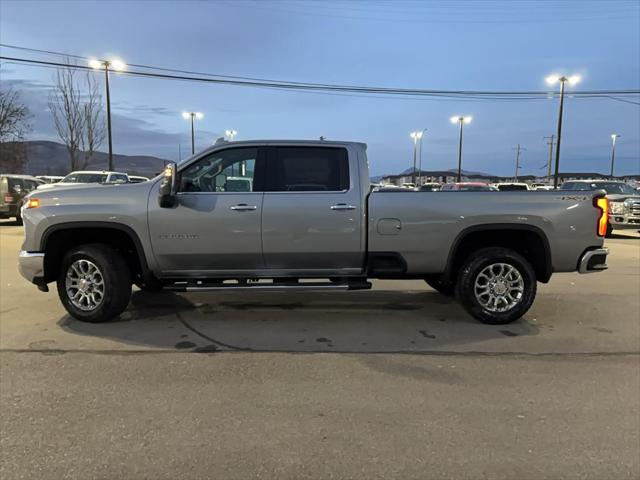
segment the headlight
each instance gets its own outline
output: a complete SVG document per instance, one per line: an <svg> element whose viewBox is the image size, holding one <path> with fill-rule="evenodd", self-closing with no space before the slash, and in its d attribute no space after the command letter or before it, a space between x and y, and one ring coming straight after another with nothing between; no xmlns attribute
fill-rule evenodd
<svg viewBox="0 0 640 480"><path fill-rule="evenodd" d="M624 213L624 206L623 202L610 202L610 209L611 213L616 214L620 214Z"/></svg>

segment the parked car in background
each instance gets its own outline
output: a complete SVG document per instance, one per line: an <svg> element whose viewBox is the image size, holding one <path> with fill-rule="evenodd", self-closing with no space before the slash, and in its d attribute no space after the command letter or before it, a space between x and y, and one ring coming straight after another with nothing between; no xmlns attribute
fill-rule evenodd
<svg viewBox="0 0 640 480"><path fill-rule="evenodd" d="M61 176L58 176L43 175L34 177L48 184L52 183L56 183L60 181L65 177Z"/></svg>
<svg viewBox="0 0 640 480"><path fill-rule="evenodd" d="M428 183L424 183L417 187L416 190L419 191L440 191L442 185L439 183L432 182Z"/></svg>
<svg viewBox="0 0 640 480"><path fill-rule="evenodd" d="M609 201L609 219L607 231L607 236L611 235L613 229L631 229L640 230L640 193L629 185L621 181L580 180L565 182L560 189L564 191L568 190L577 191L591 191L603 190L607 193L606 197Z"/></svg>
<svg viewBox="0 0 640 480"><path fill-rule="evenodd" d="M129 175L129 183L141 183L149 180L149 178L141 176L137 176Z"/></svg>
<svg viewBox="0 0 640 480"><path fill-rule="evenodd" d="M544 183L534 183L530 184L530 189L537 191L547 191L552 190L554 189L553 185L551 185Z"/></svg>
<svg viewBox="0 0 640 480"><path fill-rule="evenodd" d="M106 171L76 171L70 173L57 183L45 184L39 187L39 190L45 190L51 188L66 186L92 183L101 184L120 184L129 183L129 177L126 173Z"/></svg>
<svg viewBox="0 0 640 480"><path fill-rule="evenodd" d="M21 207L27 194L36 189L39 185L43 184L41 180L31 176L16 174L0 174L0 218L5 219L15 217L17 222L20 224L22 223L21 214Z"/></svg>
<svg viewBox="0 0 640 480"><path fill-rule="evenodd" d="M527 183L509 182L504 182L502 183L498 183L493 185L500 191L528 191L531 189Z"/></svg>
<svg viewBox="0 0 640 480"><path fill-rule="evenodd" d="M498 191L496 188L486 183L478 182L461 182L457 183L444 184L442 185L440 191Z"/></svg>

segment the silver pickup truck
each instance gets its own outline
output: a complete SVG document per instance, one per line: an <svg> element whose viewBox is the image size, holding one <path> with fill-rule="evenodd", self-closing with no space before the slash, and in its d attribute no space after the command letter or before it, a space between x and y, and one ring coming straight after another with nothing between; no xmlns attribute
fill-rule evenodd
<svg viewBox="0 0 640 480"><path fill-rule="evenodd" d="M146 183L66 188L31 193L22 210L26 237L18 259L22 275L45 292L53 281L64 306L74 318L91 322L104 322L122 313L128 305L133 283L145 290L198 291L312 289L356 290L371 288L370 279L422 279L446 296L455 294L466 310L482 322L501 325L521 317L532 306L538 282L548 282L553 272L592 272L606 269L607 250L602 246L607 227L607 202L602 192L488 192L371 191L365 144L350 142L306 141L253 141L218 144L178 164L169 164L163 174Z"/></svg>

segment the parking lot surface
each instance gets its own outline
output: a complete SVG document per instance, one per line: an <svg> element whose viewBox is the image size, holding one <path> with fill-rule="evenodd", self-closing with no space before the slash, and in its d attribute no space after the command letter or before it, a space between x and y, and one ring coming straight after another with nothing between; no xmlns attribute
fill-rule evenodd
<svg viewBox="0 0 640 480"><path fill-rule="evenodd" d="M605 243L611 250L608 271L594 275L556 274L548 285L540 285L536 302L525 318L510 325L490 326L473 321L456 302L435 292L422 281L376 281L372 291L329 293L244 293L151 294L135 291L129 309L116 321L97 325L81 323L67 316L54 290L44 295L18 275L16 264L23 229L4 220L0 224L0 478L523 478L640 478L640 238L636 232L619 232Z"/></svg>

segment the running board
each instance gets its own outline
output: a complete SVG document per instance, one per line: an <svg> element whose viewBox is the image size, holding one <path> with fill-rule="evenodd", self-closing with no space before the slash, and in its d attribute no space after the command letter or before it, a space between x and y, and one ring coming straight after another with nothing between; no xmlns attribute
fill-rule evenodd
<svg viewBox="0 0 640 480"><path fill-rule="evenodd" d="M192 282L176 282L170 285L166 285L164 289L169 291L186 292L221 291L280 291L339 290L366 290L371 289L372 285L370 282L344 283L313 282L293 283L234 283L228 284L214 283L210 283L198 281Z"/></svg>

